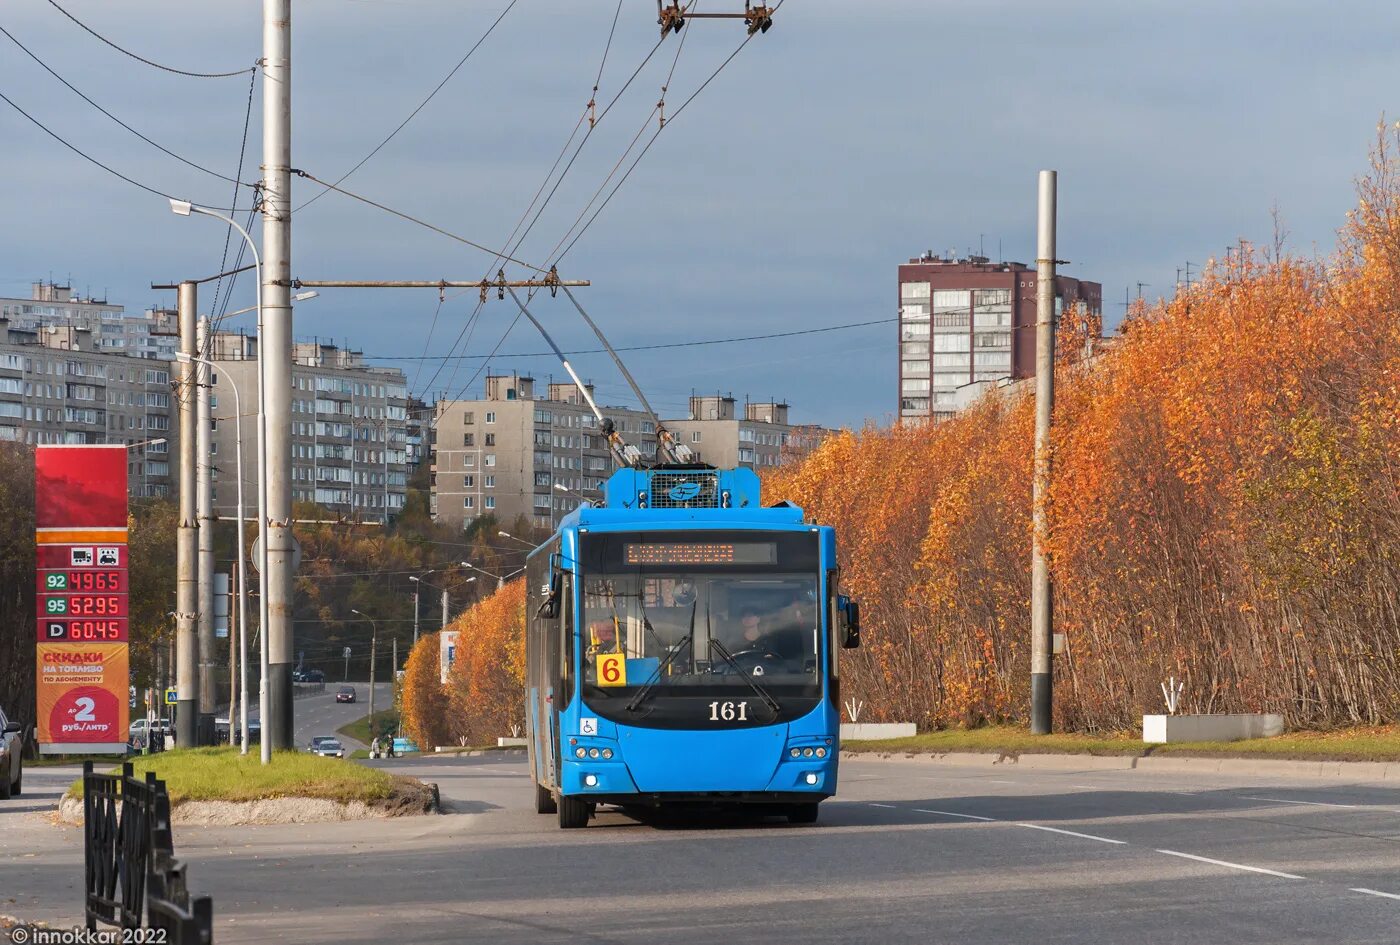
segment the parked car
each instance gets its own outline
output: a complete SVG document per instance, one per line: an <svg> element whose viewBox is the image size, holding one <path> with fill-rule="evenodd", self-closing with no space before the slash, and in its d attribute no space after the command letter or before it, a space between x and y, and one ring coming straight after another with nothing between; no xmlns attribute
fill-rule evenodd
<svg viewBox="0 0 1400 945"><path fill-rule="evenodd" d="M343 758L345 753L342 743L333 736L314 736L308 747L309 752L325 757Z"/></svg>
<svg viewBox="0 0 1400 945"><path fill-rule="evenodd" d="M357 699L357 693L354 687L348 686L343 686L336 692L335 701L338 703L356 703Z"/></svg>
<svg viewBox="0 0 1400 945"><path fill-rule="evenodd" d="M17 721L11 721L0 709L0 800L5 800L20 794L22 790L22 752L24 740L24 726Z"/></svg>

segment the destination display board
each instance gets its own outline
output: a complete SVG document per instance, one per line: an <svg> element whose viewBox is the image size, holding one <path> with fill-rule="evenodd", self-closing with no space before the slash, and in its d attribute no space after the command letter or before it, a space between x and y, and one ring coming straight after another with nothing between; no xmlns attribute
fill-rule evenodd
<svg viewBox="0 0 1400 945"><path fill-rule="evenodd" d="M676 566L693 565L772 564L776 562L778 548L774 542L628 542L624 546L624 560L627 565Z"/></svg>
<svg viewBox="0 0 1400 945"><path fill-rule="evenodd" d="M124 752L127 739L130 682L128 652L129 584L127 538L127 454L124 445L38 446L35 461L37 667L37 735L41 753Z"/></svg>

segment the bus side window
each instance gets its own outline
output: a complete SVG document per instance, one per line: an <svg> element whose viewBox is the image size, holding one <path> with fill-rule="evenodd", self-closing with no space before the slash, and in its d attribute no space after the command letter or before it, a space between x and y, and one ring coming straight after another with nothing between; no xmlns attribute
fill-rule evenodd
<svg viewBox="0 0 1400 945"><path fill-rule="evenodd" d="M566 709L571 700L573 685L574 637L574 583L572 575L565 574L561 583L559 627L551 629L558 640L559 659L557 670L556 702L561 710Z"/></svg>

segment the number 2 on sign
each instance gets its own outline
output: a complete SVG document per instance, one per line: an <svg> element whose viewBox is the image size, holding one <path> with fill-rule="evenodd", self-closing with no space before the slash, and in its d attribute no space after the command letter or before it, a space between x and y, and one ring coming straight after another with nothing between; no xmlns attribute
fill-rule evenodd
<svg viewBox="0 0 1400 945"><path fill-rule="evenodd" d="M598 658L598 678L600 686L614 687L627 686L625 654L600 654Z"/></svg>

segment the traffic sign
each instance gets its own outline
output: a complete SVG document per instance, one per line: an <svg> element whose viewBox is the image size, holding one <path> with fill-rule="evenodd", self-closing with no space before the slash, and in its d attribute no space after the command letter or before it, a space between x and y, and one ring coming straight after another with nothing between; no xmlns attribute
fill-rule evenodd
<svg viewBox="0 0 1400 945"><path fill-rule="evenodd" d="M164 690L164 704L173 706L177 704L177 688L168 688Z"/></svg>
<svg viewBox="0 0 1400 945"><path fill-rule="evenodd" d="M250 550L251 566L255 572L259 570L259 564L261 560L261 544L262 538L260 534L255 538ZM300 544L293 536L292 555L291 567L294 572L298 569L302 558L302 549Z"/></svg>

